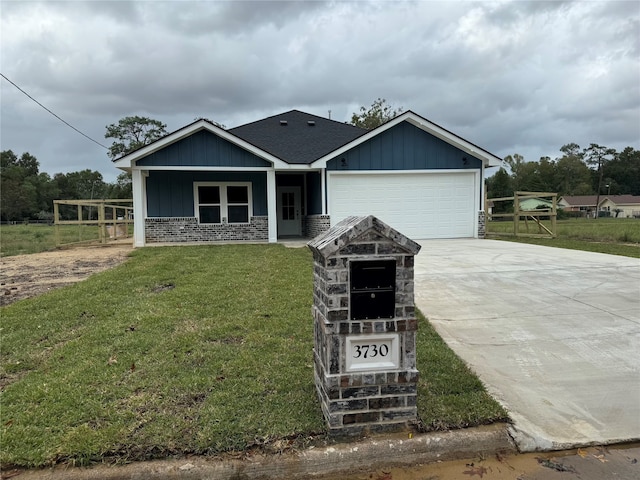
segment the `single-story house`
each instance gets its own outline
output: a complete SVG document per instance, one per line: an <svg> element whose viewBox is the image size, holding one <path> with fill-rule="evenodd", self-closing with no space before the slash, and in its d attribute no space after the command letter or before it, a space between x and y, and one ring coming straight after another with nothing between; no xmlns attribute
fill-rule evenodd
<svg viewBox="0 0 640 480"><path fill-rule="evenodd" d="M413 239L469 237L483 236L484 224L484 169L502 164L501 159L470 142L410 111L405 112L375 129L369 130L295 110L226 130L204 119L198 120L114 161L116 167L132 173L135 247L160 242L202 242L243 240L277 242L280 238L295 237L313 238L347 216L371 214Z"/></svg>
<svg viewBox="0 0 640 480"><path fill-rule="evenodd" d="M564 196L559 199L557 206L565 211L578 211L583 212L584 216L595 217L595 211L610 212L605 215L618 218L640 218L640 196L630 195L600 195L598 207L596 209L596 203L599 198L595 195L584 195L580 196Z"/></svg>
<svg viewBox="0 0 640 480"><path fill-rule="evenodd" d="M596 209L597 195L580 195L578 196L563 196L559 198L557 207L569 212L576 212L578 211L583 212L584 216L593 216L592 212Z"/></svg>
<svg viewBox="0 0 640 480"><path fill-rule="evenodd" d="M603 200L602 196L599 205L599 210L610 212L610 217L623 218L640 218L640 196L628 195L606 195Z"/></svg>

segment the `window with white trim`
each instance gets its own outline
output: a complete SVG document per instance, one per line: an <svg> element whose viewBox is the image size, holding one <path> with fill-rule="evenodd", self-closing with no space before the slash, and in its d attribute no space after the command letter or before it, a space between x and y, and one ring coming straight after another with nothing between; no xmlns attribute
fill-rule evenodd
<svg viewBox="0 0 640 480"><path fill-rule="evenodd" d="M195 210L199 223L212 224L219 224L223 223L236 224L248 223L252 213L251 183L237 182L220 183L214 182L194 182L194 188Z"/></svg>

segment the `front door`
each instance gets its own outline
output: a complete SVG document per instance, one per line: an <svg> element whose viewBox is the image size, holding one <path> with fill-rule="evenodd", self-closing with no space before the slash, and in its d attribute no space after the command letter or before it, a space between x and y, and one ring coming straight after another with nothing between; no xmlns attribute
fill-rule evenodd
<svg viewBox="0 0 640 480"><path fill-rule="evenodd" d="M301 187L278 187L277 192L277 206L278 216L277 220L278 236L301 236Z"/></svg>

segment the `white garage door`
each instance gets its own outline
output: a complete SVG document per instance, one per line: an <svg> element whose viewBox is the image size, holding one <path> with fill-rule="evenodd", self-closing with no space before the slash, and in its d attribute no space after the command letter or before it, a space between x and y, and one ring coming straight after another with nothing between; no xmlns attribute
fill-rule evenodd
<svg viewBox="0 0 640 480"><path fill-rule="evenodd" d="M412 173L371 174L351 173L330 174L328 182L328 192L329 212L332 225L350 215L374 215L401 233L413 239L473 237L476 218L476 199L475 176L474 172L448 173Z"/></svg>

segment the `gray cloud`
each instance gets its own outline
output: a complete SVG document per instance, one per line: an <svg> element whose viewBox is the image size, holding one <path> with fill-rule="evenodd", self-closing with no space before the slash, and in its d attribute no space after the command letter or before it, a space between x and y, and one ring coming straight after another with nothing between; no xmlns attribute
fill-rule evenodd
<svg viewBox="0 0 640 480"><path fill-rule="evenodd" d="M630 145L640 149L640 8L637 2L370 2L94 2L1 2L2 72L55 112L103 144L105 126L127 115L146 115L164 121L172 131L200 116L210 118L230 127L295 108L345 121L360 107L382 96L395 106L410 109L501 156L518 152L533 161L544 155L556 156L563 143L575 142L585 146L592 141L620 149ZM3 81L2 86L2 148L37 155L43 170L51 173L87 168L98 169L109 179L117 175L102 149L63 125Z"/></svg>

